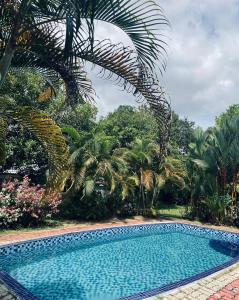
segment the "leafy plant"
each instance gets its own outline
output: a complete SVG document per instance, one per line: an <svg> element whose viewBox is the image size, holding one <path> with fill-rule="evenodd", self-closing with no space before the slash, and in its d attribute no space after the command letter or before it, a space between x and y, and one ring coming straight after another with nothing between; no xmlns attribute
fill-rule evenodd
<svg viewBox="0 0 239 300"><path fill-rule="evenodd" d="M232 198L228 195L219 196L218 194L214 194L213 196L209 197L206 198L203 202L205 205L207 209L207 213L210 220L211 221L214 223L223 223L226 219L226 218L230 216L230 207L232 203Z"/></svg>

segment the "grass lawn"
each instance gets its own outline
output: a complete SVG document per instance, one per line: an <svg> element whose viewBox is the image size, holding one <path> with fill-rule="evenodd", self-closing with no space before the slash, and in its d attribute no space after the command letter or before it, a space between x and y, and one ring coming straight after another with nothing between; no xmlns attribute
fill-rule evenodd
<svg viewBox="0 0 239 300"><path fill-rule="evenodd" d="M82 224L82 223L76 221L62 220L47 220L47 221L45 224L38 227L19 228L15 229L5 229L0 231L0 236L10 234L14 234L24 232L29 232L46 230L50 230L58 228L69 228L69 227Z"/></svg>
<svg viewBox="0 0 239 300"><path fill-rule="evenodd" d="M183 219L185 214L186 206L180 206L175 204L169 205L165 204L161 204L161 207L159 209L159 214L161 218L169 218L169 219L173 218L179 219Z"/></svg>

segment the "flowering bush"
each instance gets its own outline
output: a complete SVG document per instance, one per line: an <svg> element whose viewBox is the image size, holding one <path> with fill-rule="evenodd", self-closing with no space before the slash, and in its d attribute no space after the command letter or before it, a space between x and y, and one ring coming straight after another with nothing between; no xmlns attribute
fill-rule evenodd
<svg viewBox="0 0 239 300"><path fill-rule="evenodd" d="M45 196L44 197L45 189L38 185L36 186L31 185L29 178L25 176L22 183L18 181L9 181L1 184L0 191L0 227L10 227L18 225L26 226L39 224L47 217L51 217L51 215L58 212L58 207L61 201L60 193L56 192L52 192Z"/></svg>

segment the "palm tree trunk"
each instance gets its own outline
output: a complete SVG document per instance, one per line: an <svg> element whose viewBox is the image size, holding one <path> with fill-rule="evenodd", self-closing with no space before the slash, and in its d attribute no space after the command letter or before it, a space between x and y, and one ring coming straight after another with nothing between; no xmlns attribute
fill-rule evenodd
<svg viewBox="0 0 239 300"><path fill-rule="evenodd" d="M227 169L228 168L224 167L221 174L222 176L222 183L223 189L223 193L224 195L226 190L227 184Z"/></svg>
<svg viewBox="0 0 239 300"><path fill-rule="evenodd" d="M143 177L143 171L141 167L140 170L140 191L142 202L142 206L145 213L145 197L144 192Z"/></svg>
<svg viewBox="0 0 239 300"><path fill-rule="evenodd" d="M5 78L11 64L12 59L14 55L15 51L14 46L13 48L10 42L9 42L4 52L3 56L0 61L0 88Z"/></svg>
<svg viewBox="0 0 239 300"><path fill-rule="evenodd" d="M192 182L192 178L189 179L190 194L190 201L192 208L194 208L193 205L194 207L193 195Z"/></svg>
<svg viewBox="0 0 239 300"><path fill-rule="evenodd" d="M151 207L149 208L152 208L154 204L154 200L156 199L157 192L157 188L155 187L154 186L153 193L151 204Z"/></svg>
<svg viewBox="0 0 239 300"><path fill-rule="evenodd" d="M17 39L21 33L21 30L22 22L31 4L32 0L22 0L22 1L20 5L19 10L14 12L15 16L15 20L12 29L10 37L3 55L0 61L0 88L5 78L11 64L12 59L15 53L17 45Z"/></svg>
<svg viewBox="0 0 239 300"><path fill-rule="evenodd" d="M237 180L238 168L236 167L233 173L233 177L232 190L232 199L234 203L235 207L236 205L237 189Z"/></svg>

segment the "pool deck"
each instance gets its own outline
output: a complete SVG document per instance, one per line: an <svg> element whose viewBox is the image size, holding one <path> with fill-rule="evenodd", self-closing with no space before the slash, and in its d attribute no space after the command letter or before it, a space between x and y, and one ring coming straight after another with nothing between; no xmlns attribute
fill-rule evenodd
<svg viewBox="0 0 239 300"><path fill-rule="evenodd" d="M164 294L150 298L150 300L162 299L165 300L180 300L178 299L187 300L227 300L232 299L239 300L239 263L234 265L207 277L180 288ZM21 241L26 241L28 240L75 232L120 226L147 224L167 222L174 222L186 224L196 224L192 222L184 220L164 220L146 219L139 217L138 218L126 219L124 221L116 219L107 222L91 223L81 223L78 225L70 225L63 228L51 229L45 229L36 231L5 234L0 236L0 245L5 245ZM7 289L5 285L0 280L0 300L14 300L18 299L11 291ZM239 230L235 228L221 226L203 225L199 225L205 227L239 233Z"/></svg>

